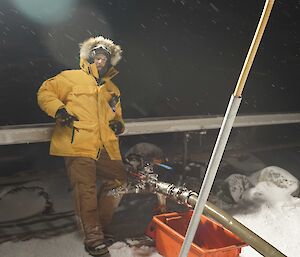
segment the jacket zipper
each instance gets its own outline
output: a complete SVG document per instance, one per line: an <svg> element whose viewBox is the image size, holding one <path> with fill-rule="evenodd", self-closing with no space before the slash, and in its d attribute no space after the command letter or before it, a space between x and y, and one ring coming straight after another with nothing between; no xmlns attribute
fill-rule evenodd
<svg viewBox="0 0 300 257"><path fill-rule="evenodd" d="M72 129L72 130L71 144L74 142L75 130L74 126Z"/></svg>
<svg viewBox="0 0 300 257"><path fill-rule="evenodd" d="M100 156L99 157L100 153L100 148L98 149L97 158L96 156L97 160L98 160Z"/></svg>
<svg viewBox="0 0 300 257"><path fill-rule="evenodd" d="M97 109L98 125L100 129L100 119L99 106L100 102L99 104L99 89L101 85L100 86L98 82L96 79L97 85ZM100 145L98 149L97 158L96 156L97 160L98 160L100 156L100 149L101 151ZM101 139L101 133L99 128L99 135L100 139L99 137L98 141L99 139L102 143L103 145L102 139L101 141L100 137Z"/></svg>

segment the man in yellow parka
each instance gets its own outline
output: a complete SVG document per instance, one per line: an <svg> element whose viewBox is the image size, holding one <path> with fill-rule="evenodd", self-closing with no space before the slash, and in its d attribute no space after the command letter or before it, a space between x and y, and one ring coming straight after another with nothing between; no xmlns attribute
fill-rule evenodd
<svg viewBox="0 0 300 257"><path fill-rule="evenodd" d="M38 102L41 109L57 120L50 146L50 154L64 157L66 166L74 192L76 214L80 223L84 236L85 249L93 256L99 256L108 254L108 237L105 236L114 211L120 200L118 190L125 186L127 178L120 154L118 135L124 132L124 124L122 117L120 98L120 92L116 85L110 79L118 73L114 67L120 60L122 52L121 48L109 39L100 36L84 41L80 46L80 70L66 70L44 82L38 92ZM97 190L97 178L101 179L102 184L101 189Z"/></svg>

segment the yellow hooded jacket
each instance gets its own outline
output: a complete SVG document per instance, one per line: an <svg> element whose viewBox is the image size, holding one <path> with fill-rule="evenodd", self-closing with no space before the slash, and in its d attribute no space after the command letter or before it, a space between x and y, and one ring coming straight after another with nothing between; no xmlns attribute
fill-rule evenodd
<svg viewBox="0 0 300 257"><path fill-rule="evenodd" d="M68 113L77 117L80 121L74 121L74 128L64 127L56 124L51 140L50 151L50 155L65 156L74 156L89 157L97 160L100 155L101 149L105 148L112 160L121 160L121 156L119 148L119 142L118 138L109 126L109 121L115 119L119 120L124 124L122 117L121 104L119 100L114 110L110 106L108 102L111 98L113 94L120 96L120 92L116 85L110 79L119 72L112 67L103 79L104 84L98 85L96 78L100 77L94 64L90 65L85 59L81 59L80 62L81 69L64 71L56 76L45 81L40 88L38 92L38 103L42 110L50 116L54 118L58 109L64 107Z"/></svg>

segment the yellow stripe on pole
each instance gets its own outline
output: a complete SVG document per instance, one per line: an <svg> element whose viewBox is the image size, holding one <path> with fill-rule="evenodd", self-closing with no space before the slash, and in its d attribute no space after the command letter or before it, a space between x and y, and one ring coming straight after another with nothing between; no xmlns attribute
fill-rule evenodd
<svg viewBox="0 0 300 257"><path fill-rule="evenodd" d="M266 26L274 3L274 0L267 0L264 7L259 23L251 44L241 72L233 95L239 97L241 97L244 86L255 57L258 48L264 32Z"/></svg>

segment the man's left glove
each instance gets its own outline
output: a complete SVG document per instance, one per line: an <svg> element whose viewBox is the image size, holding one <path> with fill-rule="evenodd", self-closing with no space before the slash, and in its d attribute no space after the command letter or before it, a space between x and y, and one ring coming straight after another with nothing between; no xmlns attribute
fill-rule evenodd
<svg viewBox="0 0 300 257"><path fill-rule="evenodd" d="M113 130L116 135L122 134L124 132L125 128L122 122L118 120L110 120L109 123L110 128Z"/></svg>
<svg viewBox="0 0 300 257"><path fill-rule="evenodd" d="M55 117L56 120L62 127L66 126L72 128L73 126L73 122L80 120L76 117L71 115L67 112L65 108L64 108L57 110Z"/></svg>

